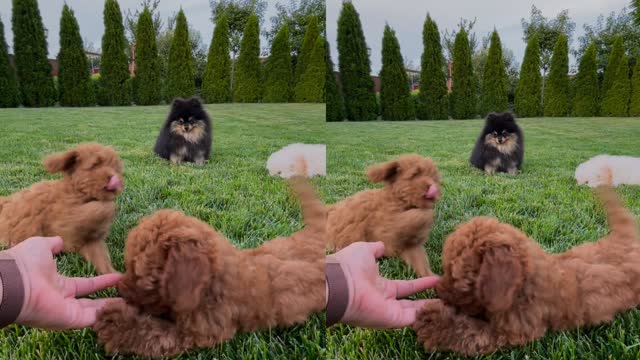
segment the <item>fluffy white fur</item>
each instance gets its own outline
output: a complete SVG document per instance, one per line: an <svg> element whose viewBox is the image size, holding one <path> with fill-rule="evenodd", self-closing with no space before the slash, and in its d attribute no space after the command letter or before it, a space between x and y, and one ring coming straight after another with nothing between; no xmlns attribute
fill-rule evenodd
<svg viewBox="0 0 640 360"><path fill-rule="evenodd" d="M596 187L602 185L616 186L625 184L628 185L640 185L640 158L625 156L598 155L579 165L576 170L575 177L579 185L586 185L590 187Z"/></svg>
<svg viewBox="0 0 640 360"><path fill-rule="evenodd" d="M268 160L266 166L271 176L280 176L284 178L289 178L295 176L300 176L309 177L326 175L326 145L322 144L303 144L297 143L288 145L271 155Z"/></svg>

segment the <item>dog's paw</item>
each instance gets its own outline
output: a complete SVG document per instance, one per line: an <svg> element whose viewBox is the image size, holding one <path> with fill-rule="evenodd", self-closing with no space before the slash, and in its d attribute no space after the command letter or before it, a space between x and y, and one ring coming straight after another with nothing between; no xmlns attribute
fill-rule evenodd
<svg viewBox="0 0 640 360"><path fill-rule="evenodd" d="M433 348L437 347L437 337L443 327L450 326L450 323L453 319L453 310L445 305L440 299L429 300L429 301L420 311L419 309L413 328L417 334L419 339L425 346L425 348Z"/></svg>
<svg viewBox="0 0 640 360"><path fill-rule="evenodd" d="M132 330L133 324L130 324L131 320L135 318L135 309L123 301L116 301L106 305L103 309L98 312L97 320L93 327L98 337L99 342L103 345L107 353L119 352L128 340L127 330Z"/></svg>

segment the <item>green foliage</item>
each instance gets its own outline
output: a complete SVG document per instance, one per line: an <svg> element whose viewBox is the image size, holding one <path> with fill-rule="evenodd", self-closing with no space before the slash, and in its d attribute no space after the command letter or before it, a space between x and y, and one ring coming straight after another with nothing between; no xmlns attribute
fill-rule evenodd
<svg viewBox="0 0 640 360"><path fill-rule="evenodd" d="M78 24L73 11L65 4L63 8L60 24L60 50L57 58L59 67L58 78L58 89L60 106L87 106L95 104L95 98L90 81L89 63L84 51L83 42L80 33Z"/></svg>
<svg viewBox="0 0 640 360"><path fill-rule="evenodd" d="M456 36L454 45L453 62L453 83L451 96L453 101L452 108L452 117L455 119L468 119L475 118L477 113L476 88L477 85L474 76L471 58L471 51L467 32L462 27Z"/></svg>
<svg viewBox="0 0 640 360"><path fill-rule="evenodd" d="M640 117L640 61L637 61L633 71L631 86L632 88L631 92L631 96L629 110L629 115L635 117Z"/></svg>
<svg viewBox="0 0 640 360"><path fill-rule="evenodd" d="M569 92L570 93L568 73L569 68L568 47L568 42L567 37L561 34L558 38L553 54L548 81L546 82L544 101L544 115L548 117L567 117L570 111Z"/></svg>
<svg viewBox="0 0 640 360"><path fill-rule="evenodd" d="M224 14L229 27L229 32L230 48L233 55L234 61L236 56L241 49L241 39L243 38L246 26L251 16L256 16L259 25L262 21L263 17L268 5L267 0L209 0L213 16L212 18L216 24Z"/></svg>
<svg viewBox="0 0 640 360"><path fill-rule="evenodd" d="M374 91L374 84L371 78L371 67L364 35L358 13L351 2L344 2L338 21L337 38L340 75L345 105L346 119L354 121L361 121L372 120L376 118L377 107Z"/></svg>
<svg viewBox="0 0 640 360"><path fill-rule="evenodd" d="M265 32L265 37L271 43L279 31L285 24L288 25L290 36L290 44L292 53L299 54L303 44L306 33L311 21L316 21L319 29L318 34L324 34L326 30L326 0L289 0L288 5L280 2L275 2L276 15L271 17L271 26L270 30Z"/></svg>
<svg viewBox="0 0 640 360"><path fill-rule="evenodd" d="M263 102L278 103L288 102L291 97L292 83L291 51L289 43L289 35L288 26L284 25L281 29L272 43L269 59L265 67L265 74ZM320 58L324 58L324 53L322 53Z"/></svg>
<svg viewBox="0 0 640 360"><path fill-rule="evenodd" d="M404 63L399 44L394 31L386 24L384 31L382 46L382 68L380 74L381 83L380 100L380 110L383 120L410 120L415 118L415 110L411 98L408 78L404 67Z"/></svg>
<svg viewBox="0 0 640 360"><path fill-rule="evenodd" d="M613 86L621 62L625 52L622 37L617 36L614 42L609 56L607 65L604 74L604 79L602 84L601 93L603 100L607 95L609 91Z"/></svg>
<svg viewBox="0 0 640 360"><path fill-rule="evenodd" d="M252 103L259 102L262 94L261 83L261 66L259 58L260 49L259 28L258 17L252 14L247 22L241 44L240 51L234 76L233 93L234 102Z"/></svg>
<svg viewBox="0 0 640 360"><path fill-rule="evenodd" d="M631 5L631 7L633 11L634 21L636 25L636 26L640 27L640 0L632 0Z"/></svg>
<svg viewBox="0 0 640 360"><path fill-rule="evenodd" d="M326 69L325 58L326 54L325 47L326 40L322 36L318 36L311 56L307 65L305 73L302 76L295 89L295 101L298 102L321 103L325 101L325 89L326 77L325 73Z"/></svg>
<svg viewBox="0 0 640 360"><path fill-rule="evenodd" d="M481 108L482 117L491 112L502 112L508 109L507 86L507 77L505 65L503 60L503 56L501 42L498 34L495 29L491 36L491 40L488 54L483 73Z"/></svg>
<svg viewBox="0 0 640 360"><path fill-rule="evenodd" d="M207 60L207 66L202 87L202 97L206 103L224 103L230 101L231 79L231 61L229 53L229 29L226 16L221 16L217 22L214 31Z"/></svg>
<svg viewBox="0 0 640 360"><path fill-rule="evenodd" d="M432 19L428 13L423 28L423 44L424 48L421 61L420 90L416 105L416 111L418 119L427 120L448 119L447 87L446 82L445 64L439 32L437 25Z"/></svg>
<svg viewBox="0 0 640 360"><path fill-rule="evenodd" d="M137 105L155 105L159 103L161 99L161 80L160 76L161 66L156 43L156 39L152 15L149 9L145 7L137 22L136 37L136 68L134 84L135 90L135 100Z"/></svg>
<svg viewBox="0 0 640 360"><path fill-rule="evenodd" d="M37 0L12 0L12 26L14 37L13 48L15 56L16 71L23 105L30 107L52 106L55 102L56 92L51 74L51 66L48 60L48 52L46 39Z"/></svg>
<svg viewBox="0 0 640 360"><path fill-rule="evenodd" d="M106 0L103 15L105 31L102 40L101 75L100 93L98 95L98 101L100 105L114 106L125 105L131 105L131 100L130 95L125 87L125 82L129 78L128 61L125 52L127 45L125 37L120 8L116 0Z"/></svg>
<svg viewBox="0 0 640 360"><path fill-rule="evenodd" d="M599 105L599 98L598 94L599 90L597 69L596 50L593 44L587 48L580 61L578 73L575 78L575 97L573 101L573 116L586 117L592 117L597 116Z"/></svg>
<svg viewBox="0 0 640 360"><path fill-rule="evenodd" d="M4 26L0 18L0 108L15 107L19 106L20 102L20 96L15 71L9 60L7 43L6 43L4 35Z"/></svg>
<svg viewBox="0 0 640 360"><path fill-rule="evenodd" d="M326 88L326 121L329 122L343 121L345 117L344 108L344 102L341 89L338 85L334 71L334 65L331 59L329 43L325 41L325 57L326 69L325 73L326 81L325 80Z"/></svg>
<svg viewBox="0 0 640 360"><path fill-rule="evenodd" d="M629 107L631 91L631 83L629 77L629 69L628 58L623 54L611 86L607 92L602 102L602 106L601 115L606 116L623 117L629 115Z"/></svg>
<svg viewBox="0 0 640 360"><path fill-rule="evenodd" d="M189 30L186 18L182 9L178 13L174 35L169 53L168 68L168 77L165 92L165 96L169 101L177 97L189 97L195 94L193 58L192 48L189 41Z"/></svg>
<svg viewBox="0 0 640 360"><path fill-rule="evenodd" d="M535 117L541 115L541 94L542 78L540 72L540 47L536 34L530 37L527 45L521 69L519 82L516 90L515 105L516 113L521 117Z"/></svg>
<svg viewBox="0 0 640 360"><path fill-rule="evenodd" d="M312 16L307 27L300 51L297 56L297 60L295 70L294 81L296 85L300 80L305 71L307 66L317 39L320 35L318 27L318 17Z"/></svg>

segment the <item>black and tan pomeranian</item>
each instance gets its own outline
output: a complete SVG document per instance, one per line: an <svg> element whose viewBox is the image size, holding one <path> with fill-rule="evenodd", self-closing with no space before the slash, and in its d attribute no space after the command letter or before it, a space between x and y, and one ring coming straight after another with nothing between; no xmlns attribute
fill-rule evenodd
<svg viewBox="0 0 640 360"><path fill-rule="evenodd" d="M212 135L211 122L199 99L196 96L188 99L177 98L173 101L169 115L164 124L157 139L154 149L154 152L163 158L171 161L172 163L179 164L183 162L194 162L198 164L203 164L209 157L211 149Z"/></svg>
<svg viewBox="0 0 640 360"><path fill-rule="evenodd" d="M472 165L484 171L490 175L496 172L506 172L512 175L516 175L520 169L523 161L524 151L524 140L522 132L511 113L490 113L487 118L485 125L476 143L471 156L470 161Z"/></svg>

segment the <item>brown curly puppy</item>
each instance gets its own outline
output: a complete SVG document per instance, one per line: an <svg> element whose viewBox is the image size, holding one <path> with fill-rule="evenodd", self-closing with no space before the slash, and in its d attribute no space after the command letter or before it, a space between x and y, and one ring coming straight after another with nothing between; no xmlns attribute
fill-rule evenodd
<svg viewBox="0 0 640 360"><path fill-rule="evenodd" d="M302 206L305 228L289 237L276 238L255 249L243 250L237 249L223 236L204 223L177 211L163 210L142 220L128 236L125 251L126 272L118 287L120 293L126 302L110 304L98 316L98 320L94 327L100 341L108 352L131 353L152 357L171 356L195 347L209 347L232 338L237 331L247 332L304 322L312 313L322 311L325 305L324 232L326 220L325 206L315 196L312 189L305 183L299 182L295 187Z"/></svg>
<svg viewBox="0 0 640 360"><path fill-rule="evenodd" d="M51 173L63 173L64 177L60 180L42 181L7 197L0 198L0 244L12 246L32 236L60 236L64 240L64 252L78 252L97 268L98 273L107 273L114 272L105 240L109 232L116 211L115 198L123 190L123 164L115 150L97 143L86 143L67 151L49 156L44 161L44 167Z"/></svg>
<svg viewBox="0 0 640 360"><path fill-rule="evenodd" d="M336 251L354 242L363 241L375 242L382 241L385 245L385 256L400 257L420 276L430 276L431 272L423 244L428 238L434 219L434 206L440 195L440 175L437 167L433 160L414 154L408 154L387 162L371 166L367 174L370 180L377 183L385 182L384 188L362 191L331 206L328 211L327 226L328 245L330 250Z"/></svg>
<svg viewBox="0 0 640 360"><path fill-rule="evenodd" d="M514 227L490 218L476 218L460 226L446 240L443 251L443 264L444 276L435 289L441 300L435 300L420 311L414 329L427 350L449 350L468 355L493 352L503 346L523 344L542 337L548 329L563 330L611 321L616 314L640 305L640 242L635 218L623 206L615 193L608 188L598 190L607 212L611 233L597 242L582 244L560 254L548 254L533 240Z"/></svg>

